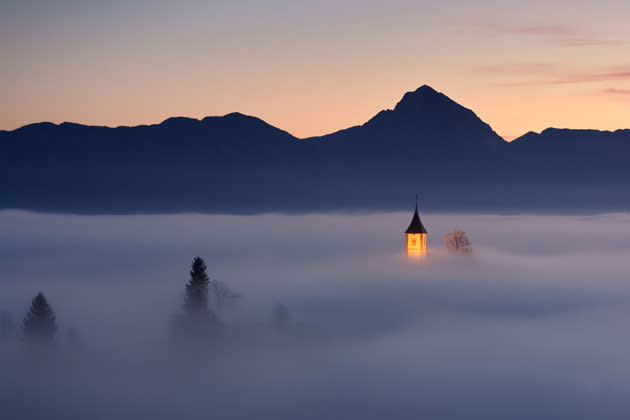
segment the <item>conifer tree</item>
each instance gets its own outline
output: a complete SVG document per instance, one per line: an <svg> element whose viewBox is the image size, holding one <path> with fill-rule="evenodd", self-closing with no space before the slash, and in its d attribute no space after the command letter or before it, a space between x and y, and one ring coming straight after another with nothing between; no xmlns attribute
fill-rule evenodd
<svg viewBox="0 0 630 420"><path fill-rule="evenodd" d="M46 299L44 295L40 292L33 299L30 307L23 322L24 341L32 343L52 343L54 339L57 330L56 319L53 311Z"/></svg>
<svg viewBox="0 0 630 420"><path fill-rule="evenodd" d="M208 338L212 331L212 327L216 324L217 319L215 314L209 306L208 301L208 287L210 280L206 272L207 267L204 261L201 257L197 257L193 260L190 274L190 278L186 286L186 291L183 309L183 315L176 318L176 329L178 334L184 334L191 338Z"/></svg>
<svg viewBox="0 0 630 420"><path fill-rule="evenodd" d="M186 285L186 297L184 307L187 314L194 316L202 315L208 311L208 291L209 277L206 272L207 267L204 261L201 257L195 257L193 261L190 273L190 279Z"/></svg>

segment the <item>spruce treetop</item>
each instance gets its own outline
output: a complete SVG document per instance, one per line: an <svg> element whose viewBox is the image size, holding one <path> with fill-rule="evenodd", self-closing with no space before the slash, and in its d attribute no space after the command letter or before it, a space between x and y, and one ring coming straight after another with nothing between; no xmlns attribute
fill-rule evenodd
<svg viewBox="0 0 630 420"><path fill-rule="evenodd" d="M186 295L185 308L187 312L192 313L206 312L208 309L208 291L209 277L206 272L207 267L204 261L201 257L195 257L193 261L190 273L190 279L186 285Z"/></svg>
<svg viewBox="0 0 630 420"><path fill-rule="evenodd" d="M53 311L43 293L39 292L32 301L29 309L24 319L23 324L24 338L28 341L52 341L57 331L56 319Z"/></svg>
<svg viewBox="0 0 630 420"><path fill-rule="evenodd" d="M190 274L191 278L188 285L194 285L202 287L207 285L209 282L209 278L206 272L207 268L204 260L200 257L196 257L193 259L192 268Z"/></svg>

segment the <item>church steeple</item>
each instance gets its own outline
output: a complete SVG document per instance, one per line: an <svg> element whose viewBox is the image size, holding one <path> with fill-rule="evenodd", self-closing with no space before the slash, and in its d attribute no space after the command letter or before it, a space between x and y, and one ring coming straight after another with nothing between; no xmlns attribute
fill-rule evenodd
<svg viewBox="0 0 630 420"><path fill-rule="evenodd" d="M416 205L414 214L411 222L409 226L405 232L407 234L428 234L426 229L421 222L418 210L418 196L416 193Z"/></svg>
<svg viewBox="0 0 630 420"><path fill-rule="evenodd" d="M406 238L406 249L408 254L421 254L426 252L426 243L427 231L420 219L418 208L418 196L416 193L416 204L411 223L405 232Z"/></svg>

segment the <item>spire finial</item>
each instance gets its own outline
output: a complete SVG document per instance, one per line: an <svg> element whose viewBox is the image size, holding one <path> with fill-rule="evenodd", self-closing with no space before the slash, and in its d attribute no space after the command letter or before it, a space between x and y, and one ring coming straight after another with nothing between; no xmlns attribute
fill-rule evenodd
<svg viewBox="0 0 630 420"><path fill-rule="evenodd" d="M416 192L416 212L418 208L418 195Z"/></svg>

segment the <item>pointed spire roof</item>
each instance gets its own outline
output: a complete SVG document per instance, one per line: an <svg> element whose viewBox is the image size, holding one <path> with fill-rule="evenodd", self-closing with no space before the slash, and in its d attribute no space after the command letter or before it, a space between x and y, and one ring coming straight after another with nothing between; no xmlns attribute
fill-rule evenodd
<svg viewBox="0 0 630 420"><path fill-rule="evenodd" d="M418 197L416 194L416 205L414 214L411 222L409 226L405 232L407 234L426 234L427 232L426 228L422 225L418 211Z"/></svg>

